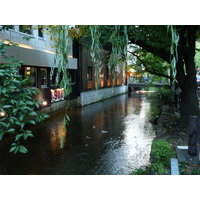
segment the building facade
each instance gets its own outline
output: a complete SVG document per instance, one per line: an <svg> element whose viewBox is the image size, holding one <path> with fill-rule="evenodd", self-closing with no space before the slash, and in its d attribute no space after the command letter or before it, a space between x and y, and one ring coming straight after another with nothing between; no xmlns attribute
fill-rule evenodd
<svg viewBox="0 0 200 200"><path fill-rule="evenodd" d="M94 69L89 50L85 49L82 45L72 41L69 43L70 47L68 58L69 64L68 69L71 76L71 81L72 93L66 98L64 98L64 89L59 87L55 87L55 73L51 77L51 72L54 62L55 50L52 46L52 43L49 35L45 33L45 31L40 28L38 30L37 26L26 25L24 29L23 25L8 25L5 30L0 26L1 29L0 34L0 41L5 40L3 41L9 40L18 44L17 47L10 46L6 52L6 56L14 56L16 60L24 61L20 73L23 77L29 80L31 87L39 89L41 93L33 97L35 98L44 100L42 107L43 111L47 113L52 113L68 107L81 105L82 106L123 93L127 92L126 77L123 63L119 63L116 69L116 76L115 83L111 83L112 79L108 66L104 66L99 73L99 89L95 90L95 84ZM114 86L115 90L110 87ZM102 52L102 57L105 55ZM93 97L95 92L95 98Z"/></svg>

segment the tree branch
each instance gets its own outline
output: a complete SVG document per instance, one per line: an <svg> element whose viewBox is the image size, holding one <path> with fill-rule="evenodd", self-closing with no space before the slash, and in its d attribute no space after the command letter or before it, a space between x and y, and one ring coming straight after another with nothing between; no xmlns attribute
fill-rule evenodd
<svg viewBox="0 0 200 200"><path fill-rule="evenodd" d="M155 72L149 69L144 62L140 59L138 55L133 52L127 51L130 53L136 57L137 57L138 60L144 65L145 69L145 71L151 73L151 74L163 77L171 79L173 77L165 74Z"/></svg>

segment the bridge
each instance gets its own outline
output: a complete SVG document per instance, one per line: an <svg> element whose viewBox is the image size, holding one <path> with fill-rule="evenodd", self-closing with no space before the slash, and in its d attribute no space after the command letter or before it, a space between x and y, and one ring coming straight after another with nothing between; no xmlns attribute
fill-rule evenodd
<svg viewBox="0 0 200 200"><path fill-rule="evenodd" d="M155 83L150 85L145 83L130 83L132 84L128 84L128 88L129 92L137 90L142 90L143 88L151 86L152 87L162 87L165 85L162 83Z"/></svg>

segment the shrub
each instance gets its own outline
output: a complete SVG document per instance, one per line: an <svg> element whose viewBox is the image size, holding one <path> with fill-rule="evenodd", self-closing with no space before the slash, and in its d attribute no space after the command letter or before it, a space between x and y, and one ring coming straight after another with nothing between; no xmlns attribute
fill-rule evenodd
<svg viewBox="0 0 200 200"><path fill-rule="evenodd" d="M156 91L158 92L153 93L153 95L152 96L155 101L159 104L171 104L172 102L173 92L170 88L166 87L161 87L163 88L160 88Z"/></svg>
<svg viewBox="0 0 200 200"><path fill-rule="evenodd" d="M28 79L23 79L19 72L22 62L14 59L12 56L8 57L5 54L5 49L10 46L2 41L0 41L0 55L3 59L3 63L0 63L0 141L2 140L4 135L11 134L15 136L15 142L11 144L10 152L18 153L16 152L26 153L28 150L22 145L20 145L20 138L25 140L29 137L33 137L31 130L26 130L25 126L29 124L35 124L44 120L48 115L38 111L36 111L36 108L39 108L40 104L41 104L42 100L36 100L32 98L33 95L38 94L39 90L37 90L28 86Z"/></svg>
<svg viewBox="0 0 200 200"><path fill-rule="evenodd" d="M168 168L170 167L170 158L176 157L175 156L175 152L168 142L163 140L154 140L152 144L151 159L151 169L155 171L158 174L165 174L169 172Z"/></svg>

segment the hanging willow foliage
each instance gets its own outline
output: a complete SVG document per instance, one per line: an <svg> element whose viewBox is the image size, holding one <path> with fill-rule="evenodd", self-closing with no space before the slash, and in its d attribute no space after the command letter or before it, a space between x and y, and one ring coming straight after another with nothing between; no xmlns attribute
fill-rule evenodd
<svg viewBox="0 0 200 200"><path fill-rule="evenodd" d="M90 52L90 54L92 58L93 64L94 62L95 74L95 88L97 89L99 85L99 72L102 65L101 58L101 54L100 56L101 51L101 47L100 40L99 41L101 34L101 30L98 25L90 25L89 27L91 35L92 42Z"/></svg>
<svg viewBox="0 0 200 200"><path fill-rule="evenodd" d="M68 63L69 64L68 58L69 50L69 26L67 25L59 25L57 26L51 26L50 29L52 30L49 30L51 39L55 44L54 45L56 50L55 53L56 53L54 59L54 66L51 71L51 77L55 71L55 67L57 66L56 83L58 85L63 88L64 88L64 95L65 97L71 93L71 87L70 83L71 81L71 77L68 69L69 69ZM70 120L68 116L69 115L65 115L63 123L64 124L64 128L66 131L66 126L68 125Z"/></svg>
<svg viewBox="0 0 200 200"><path fill-rule="evenodd" d="M57 66L56 83L58 85L60 85L60 87L64 88L64 95L65 97L71 93L71 87L70 83L71 81L71 77L68 68L69 68L68 63L69 63L68 59L69 49L69 34L68 29L69 31L69 26L67 25L60 25L56 26L51 26L51 39L55 44L55 50L56 48L55 54L56 52L54 59L54 66L51 71L51 77L55 71L55 67Z"/></svg>
<svg viewBox="0 0 200 200"><path fill-rule="evenodd" d="M173 80L173 82L176 81L176 72L177 74L176 68L176 64L178 61L178 44L180 36L179 35L177 31L175 26L171 25L168 26L168 31L170 28L171 34L171 45L170 49L171 59L171 65Z"/></svg>
<svg viewBox="0 0 200 200"><path fill-rule="evenodd" d="M127 26L125 26L115 25L114 27L113 25L113 30L109 40L111 42L112 46L112 50L108 64L111 70L112 79L112 83L114 80L115 82L116 76L115 70L118 64L119 60L123 60L123 57L127 58L127 51L128 39ZM121 32L121 26L123 30L122 34Z"/></svg>
<svg viewBox="0 0 200 200"><path fill-rule="evenodd" d="M117 25L113 25L112 28L111 34L109 40L112 46L112 51L109 58L108 62L108 66L109 66L112 78L112 83L116 80L116 75L115 70L118 65L119 60L122 60L123 58L127 58L126 53L127 55L128 35L127 30L127 26L123 25L124 26ZM94 64L95 72L95 85L96 89L97 89L99 81L99 72L101 68L103 65L101 61L101 57L100 55L102 47L100 43L101 31L101 26L95 25L89 27L90 29L91 37L92 41L90 53Z"/></svg>

